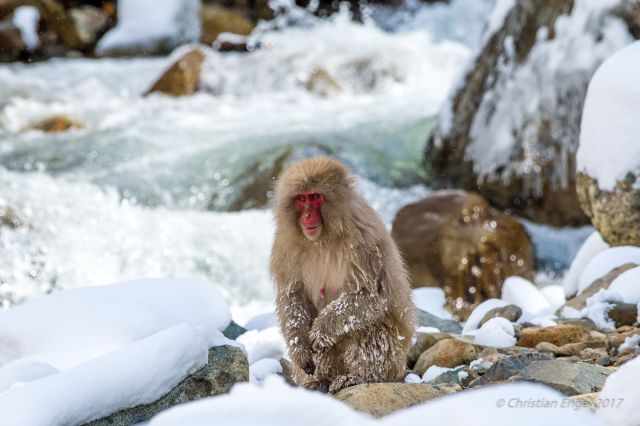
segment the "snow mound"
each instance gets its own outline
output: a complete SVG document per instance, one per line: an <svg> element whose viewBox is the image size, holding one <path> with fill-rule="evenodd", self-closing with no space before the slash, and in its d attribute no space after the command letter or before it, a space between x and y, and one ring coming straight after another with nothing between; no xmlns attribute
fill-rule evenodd
<svg viewBox="0 0 640 426"><path fill-rule="evenodd" d="M534 284L522 277L514 276L506 279L502 287L502 300L508 303L520 307L525 314L535 315L549 311L551 306L548 300Z"/></svg>
<svg viewBox="0 0 640 426"><path fill-rule="evenodd" d="M580 293L590 286L596 280L602 277L612 270L627 263L633 263L640 264L640 248L632 246L621 246L604 250L592 258L584 269L580 276L578 283L578 293Z"/></svg>
<svg viewBox="0 0 640 426"><path fill-rule="evenodd" d="M617 182L625 179L630 172L636 176L636 185L640 174L640 145L637 140L637 136L640 131L640 122L632 111L637 111L640 106L640 88L637 83L640 72L640 42L635 42L612 56L601 65L593 77L589 86L583 112L579 148L577 152L577 169L597 180L600 189L611 191Z"/></svg>
<svg viewBox="0 0 640 426"><path fill-rule="evenodd" d="M640 358L635 358L625 364L617 371L608 377L602 390L599 396L599 400L603 402L597 413L609 426L637 426L640 422L640 410L637 409L640 405L640 388L637 384L640 373Z"/></svg>
<svg viewBox="0 0 640 426"><path fill-rule="evenodd" d="M493 309L507 306L509 303L499 299L488 299L477 306L472 312L468 318L463 328L462 334L472 334L478 327L480 322L486 313Z"/></svg>
<svg viewBox="0 0 640 426"><path fill-rule="evenodd" d="M508 319L497 317L489 320L476 332L474 342L479 345L500 348L510 347L516 344L515 332L513 324Z"/></svg>
<svg viewBox="0 0 640 426"><path fill-rule="evenodd" d="M636 304L640 303L640 285L637 284L640 282L640 267L636 267L625 272L618 276L611 284L608 290L616 293L620 295L624 303Z"/></svg>
<svg viewBox="0 0 640 426"><path fill-rule="evenodd" d="M265 358L269 358L278 359L283 357L286 352L286 348L284 340L279 327L271 327L263 330L251 330L244 333L237 338L237 342L243 345L247 353L248 360L250 365Z"/></svg>
<svg viewBox="0 0 640 426"><path fill-rule="evenodd" d="M452 315L444 307L446 302L445 298L445 294L443 290L439 288L424 287L412 290L412 298L416 307L431 314L443 319L453 319Z"/></svg>
<svg viewBox="0 0 640 426"><path fill-rule="evenodd" d="M578 293L580 276L589 262L597 255L610 247L603 239L601 235L598 231L594 231L587 239L580 248L563 280L564 292L567 298L571 297Z"/></svg>

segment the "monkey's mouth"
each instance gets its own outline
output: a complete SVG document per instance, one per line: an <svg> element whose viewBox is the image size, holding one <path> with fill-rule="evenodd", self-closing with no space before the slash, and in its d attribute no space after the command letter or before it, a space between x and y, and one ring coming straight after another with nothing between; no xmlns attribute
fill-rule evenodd
<svg viewBox="0 0 640 426"><path fill-rule="evenodd" d="M314 233L320 229L321 225L319 223L318 225L310 226L304 226L304 228L305 232L310 233Z"/></svg>

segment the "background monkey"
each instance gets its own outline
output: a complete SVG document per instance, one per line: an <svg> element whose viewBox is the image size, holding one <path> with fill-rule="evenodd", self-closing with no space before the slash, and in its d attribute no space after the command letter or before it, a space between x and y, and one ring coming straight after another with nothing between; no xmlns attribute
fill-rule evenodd
<svg viewBox="0 0 640 426"><path fill-rule="evenodd" d="M344 166L336 160L320 157L302 161L288 168L281 176L276 186L275 199L276 234L271 257L271 270L277 286L277 313L293 365L294 380L305 387L336 392L345 387L361 383L402 380L405 372L406 357L414 331L415 310L410 295L410 288L399 252L379 216L354 189L353 180Z"/></svg>

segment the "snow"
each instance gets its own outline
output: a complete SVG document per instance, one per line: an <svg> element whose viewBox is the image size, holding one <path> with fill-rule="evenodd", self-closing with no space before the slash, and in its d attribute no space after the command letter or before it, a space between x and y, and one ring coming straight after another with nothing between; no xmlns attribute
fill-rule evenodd
<svg viewBox="0 0 640 426"><path fill-rule="evenodd" d="M426 370L421 379L423 383L424 382L427 383L433 380L442 374L451 371L456 370L453 368L442 367L435 365L433 365Z"/></svg>
<svg viewBox="0 0 640 426"><path fill-rule="evenodd" d="M478 328L480 322L486 314L488 312L493 309L498 308L504 307L510 304L500 299L489 299L479 304L472 312L463 327L462 334L469 334Z"/></svg>
<svg viewBox="0 0 640 426"><path fill-rule="evenodd" d="M167 43L174 46L184 43L197 41L200 35L200 0L164 0L160 3L153 0L118 0L117 8L118 12L118 25L108 32L100 39L95 51L100 54L114 50L132 47L149 47L158 43Z"/></svg>
<svg viewBox="0 0 640 426"><path fill-rule="evenodd" d="M640 285L638 285L640 281L640 267L635 267L619 275L611 284L608 289L608 291L616 293L620 295L624 303L636 304L640 303Z"/></svg>
<svg viewBox="0 0 640 426"><path fill-rule="evenodd" d="M279 374L283 372L282 366L279 360L270 358L264 358L257 361L250 366L250 382L253 383L260 384L264 382L266 378L270 376L275 374Z"/></svg>
<svg viewBox="0 0 640 426"><path fill-rule="evenodd" d="M404 380L405 383L412 384L417 384L422 383L422 378L418 375L414 373L411 373L407 374Z"/></svg>
<svg viewBox="0 0 640 426"><path fill-rule="evenodd" d="M593 77L589 86L583 113L579 148L577 154L577 166L579 170L596 179L601 190L612 191L618 181L624 180L629 173L634 173L636 185L640 174L640 147L635 136L640 132L640 124L634 115L628 112L637 110L640 106L640 89L637 83L637 77L640 72L640 42L636 42L617 52L601 65Z"/></svg>
<svg viewBox="0 0 640 426"><path fill-rule="evenodd" d="M640 351L640 335L634 335L626 338L624 342L620 345L618 349L618 353L622 353L627 351L639 353Z"/></svg>
<svg viewBox="0 0 640 426"><path fill-rule="evenodd" d="M164 330L130 344L124 348L94 358L58 374L51 374L36 380L25 383L17 383L4 392L0 393L0 405L3 415L3 423L10 425L39 426L78 424L106 416L120 409L152 402L169 391L189 374L206 365L208 349L206 342L189 324L185 323Z"/></svg>
<svg viewBox="0 0 640 426"><path fill-rule="evenodd" d="M640 405L640 387L638 387L638 378L640 378L640 358L636 358L621 366L619 369L608 377L602 390L599 395L599 400L603 402L597 412L598 416L604 420L607 425L612 426L637 426L640 422L640 410L637 409Z"/></svg>
<svg viewBox="0 0 640 426"><path fill-rule="evenodd" d="M579 280L580 276L589 262L597 255L610 247L603 239L601 235L598 231L594 231L587 239L580 248L572 262L570 267L564 278L563 283L565 296L568 298L577 294L579 289Z"/></svg>
<svg viewBox="0 0 640 426"><path fill-rule="evenodd" d="M549 311L551 306L548 300L534 284L522 277L514 276L506 279L502 287L502 300L509 304L513 304L521 308L524 313L535 315Z"/></svg>
<svg viewBox="0 0 640 426"><path fill-rule="evenodd" d="M38 34L38 25L40 17L39 11L36 7L30 6L20 6L14 10L13 18L12 22L20 31L22 39L29 50L33 50L39 46L40 42Z"/></svg>
<svg viewBox="0 0 640 426"><path fill-rule="evenodd" d="M554 310L562 306L566 301L564 287L560 285L547 285L549 286L541 287L540 291L547 301L552 309Z"/></svg>
<svg viewBox="0 0 640 426"><path fill-rule="evenodd" d="M243 345L247 353L248 360L250 365L262 359L266 358L281 359L286 353L286 346L279 327L271 327L263 330L254 330L248 331L237 338L237 342Z"/></svg>
<svg viewBox="0 0 640 426"><path fill-rule="evenodd" d="M485 35L485 42L490 37L504 25L505 20L507 16L511 10L515 5L515 0L496 0L494 8L490 17L487 25L487 29Z"/></svg>
<svg viewBox="0 0 640 426"><path fill-rule="evenodd" d="M230 322L229 311L216 287L204 281L181 279L146 279L104 286L69 290L34 299L0 313L0 409L3 413L3 423L30 426L51 425L51 419L56 419L56 424L78 424L107 415L122 408L154 401L166 393L187 375L206 364L209 347L228 343L220 331Z"/></svg>
<svg viewBox="0 0 640 426"><path fill-rule="evenodd" d="M269 328L273 327L278 326L278 321L275 312L268 312L266 313L260 314L253 317L244 325L244 328L248 330L253 330L260 331Z"/></svg>
<svg viewBox="0 0 640 426"><path fill-rule="evenodd" d="M504 348L514 346L516 343L515 332L513 324L505 318L497 317L489 320L475 333L474 343L479 345L500 348Z"/></svg>
<svg viewBox="0 0 640 426"><path fill-rule="evenodd" d="M594 256L587 264L580 275L578 283L578 293L580 293L590 286L596 280L602 277L612 270L627 263L631 263L640 264L640 248L633 246L620 246L607 249Z"/></svg>
<svg viewBox="0 0 640 426"><path fill-rule="evenodd" d="M412 290L412 299L417 308L443 319L453 319L452 315L445 308L445 295L443 289L432 287L423 287Z"/></svg>

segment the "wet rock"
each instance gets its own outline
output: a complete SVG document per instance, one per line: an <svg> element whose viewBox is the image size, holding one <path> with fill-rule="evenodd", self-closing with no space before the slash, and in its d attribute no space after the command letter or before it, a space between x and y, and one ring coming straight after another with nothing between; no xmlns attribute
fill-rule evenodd
<svg viewBox="0 0 640 426"><path fill-rule="evenodd" d="M532 327L522 329L518 341L518 345L524 347L533 348L542 342L547 342L557 346L562 346L571 343L577 343L589 340L590 335L588 330L580 326L574 325L568 325L560 325L548 327Z"/></svg>
<svg viewBox="0 0 640 426"><path fill-rule="evenodd" d="M616 327L627 326L632 326L638 323L638 305L634 304L624 303L612 303L613 306L608 310L607 314L610 319L614 321Z"/></svg>
<svg viewBox="0 0 640 426"><path fill-rule="evenodd" d="M614 370L604 367L581 362L573 362L556 359L558 360L535 361L528 365L510 380L512 381L524 381L540 383L550 386L562 393L569 396L595 392L599 392L602 388L606 379Z"/></svg>
<svg viewBox="0 0 640 426"><path fill-rule="evenodd" d="M227 393L235 383L249 381L249 368L246 356L240 348L229 346L212 347L209 351L208 364L204 367L186 378L168 393L157 401L151 403L128 408L101 419L86 423L85 426L128 426L147 421L156 414L176 405L208 397Z"/></svg>
<svg viewBox="0 0 640 426"><path fill-rule="evenodd" d="M428 368L435 365L441 367L446 367L451 368L468 363L476 359L479 351L474 345L457 339L450 338L438 341L427 350L420 355L414 367L414 371L421 375L425 373Z"/></svg>
<svg viewBox="0 0 640 426"><path fill-rule="evenodd" d="M640 245L640 190L635 183L639 179L630 172L623 181L618 181L613 191L608 191L600 189L596 180L584 173L580 172L577 175L577 194L583 209L595 227L600 233L605 241L613 246L626 245Z"/></svg>
<svg viewBox="0 0 640 426"><path fill-rule="evenodd" d="M522 309L515 305L509 305L504 307L499 308L495 308L487 312L481 320L479 324L479 329L485 323L491 319L499 317L504 318L512 322L516 322L520 318L522 314Z"/></svg>
<svg viewBox="0 0 640 426"><path fill-rule="evenodd" d="M9 62L18 60L25 51L26 51L27 47L18 28L7 22L0 22L0 62Z"/></svg>
<svg viewBox="0 0 640 426"><path fill-rule="evenodd" d="M493 383L501 383L506 381L517 374L530 364L537 361L544 361L553 359L553 355L546 353L541 353L532 351L528 351L519 354L506 357L498 360L488 369L486 373L471 383L469 387L474 387L481 386Z"/></svg>
<svg viewBox="0 0 640 426"><path fill-rule="evenodd" d="M366 413L375 417L383 417L396 411L410 407L460 390L460 386L436 386L425 384L383 383L376 383L372 384L364 384L351 387L345 389L336 394L335 398L342 401L354 409Z"/></svg>
<svg viewBox="0 0 640 426"><path fill-rule="evenodd" d="M320 96L326 97L338 94L342 92L342 88L339 84L329 73L329 72L322 68L316 68L309 76L305 82L304 85L307 90Z"/></svg>
<svg viewBox="0 0 640 426"><path fill-rule="evenodd" d="M112 24L112 21L107 13L103 9L87 5L71 9L69 12L77 33L79 40L86 46L93 46L101 35L105 33L109 29Z"/></svg>
<svg viewBox="0 0 640 426"><path fill-rule="evenodd" d="M145 94L145 96L154 93L161 93L173 96L187 96L195 93L199 85L202 65L205 59L204 53L198 49L194 49L185 54L176 61L152 86Z"/></svg>
<svg viewBox="0 0 640 426"><path fill-rule="evenodd" d="M233 321L232 320L228 326L227 326L223 332L223 335L229 339L234 340L236 340L240 335L244 334L247 330Z"/></svg>
<svg viewBox="0 0 640 426"><path fill-rule="evenodd" d="M47 133L56 133L63 132L74 129L80 129L84 127L82 124L74 120L67 116L63 115L56 115L35 123L29 126L26 130L36 130L41 131Z"/></svg>
<svg viewBox="0 0 640 426"><path fill-rule="evenodd" d="M416 342L410 349L408 353L407 360L407 364L409 368L413 368L418 359L419 359L420 355L437 343L438 341L451 338L448 334L440 333L417 333L416 338Z"/></svg>
<svg viewBox="0 0 640 426"><path fill-rule="evenodd" d="M203 5L201 9L202 31L200 41L205 44L209 45L213 44L221 33L230 33L240 35L249 35L253 30L255 26L252 22L239 11L226 8L216 5Z"/></svg>
<svg viewBox="0 0 640 426"><path fill-rule="evenodd" d="M439 286L444 289L449 307L462 319L466 318L476 305L489 298L499 298L504 280L515 275L532 279L534 270L534 256L531 241L523 226L513 218L490 207L485 199L476 194L462 191L441 191L434 193L422 201L405 206L397 214L393 223L392 234L402 253L409 270L411 282L414 287L427 286Z"/></svg>
<svg viewBox="0 0 640 426"><path fill-rule="evenodd" d="M572 308L576 310L582 310L586 305L586 301L602 289L607 289L616 278L623 273L638 266L637 264L631 263L627 263L612 270L602 277L596 280L578 295L566 302L563 306L558 309L557 313L562 313L563 309L566 307Z"/></svg>
<svg viewBox="0 0 640 426"><path fill-rule="evenodd" d="M446 333L459 334L462 332L462 326L456 320L451 320L443 319L427 312L417 308L416 311L416 321L418 326L425 327L432 327L436 328L442 332Z"/></svg>
<svg viewBox="0 0 640 426"><path fill-rule="evenodd" d="M514 3L514 7L508 12L501 27L488 37L442 115L440 122L428 141L424 155L427 175L432 176L434 188L454 187L481 192L494 205L539 222L560 226L587 224L588 219L580 207L575 189L576 154L583 104L590 77L600 63L618 48L604 49L589 68L576 67L558 74L553 67L543 66L546 56L562 51L543 53L534 47L545 43L541 36L554 41L561 37L556 46L563 46L568 36L555 30L557 18L572 14L575 0L523 0ZM602 25L586 25L581 36L605 44L611 42L599 32ZM623 26L622 19L593 14L591 24L603 19L618 19ZM534 99L524 94L525 87L539 93ZM526 98L526 106L514 107L522 95ZM541 86L536 88L531 86L533 80Z"/></svg>

